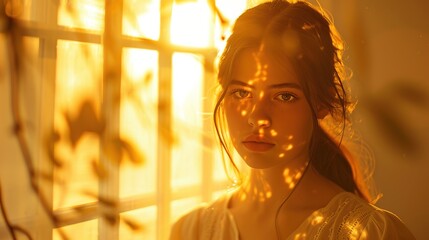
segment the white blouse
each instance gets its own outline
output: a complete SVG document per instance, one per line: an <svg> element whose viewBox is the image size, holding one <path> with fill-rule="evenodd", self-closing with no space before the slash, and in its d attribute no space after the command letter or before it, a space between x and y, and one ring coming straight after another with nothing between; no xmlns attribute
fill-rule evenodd
<svg viewBox="0 0 429 240"><path fill-rule="evenodd" d="M312 213L286 240L311 239L330 240L349 239L367 239L406 240L415 238L399 218L392 213L377 207L368 203L352 193L342 192L334 197L326 206ZM227 207L231 194L226 194L211 204L199 207L184 216L175 223L172 229L170 236L170 240L240 240L239 233L233 216Z"/></svg>

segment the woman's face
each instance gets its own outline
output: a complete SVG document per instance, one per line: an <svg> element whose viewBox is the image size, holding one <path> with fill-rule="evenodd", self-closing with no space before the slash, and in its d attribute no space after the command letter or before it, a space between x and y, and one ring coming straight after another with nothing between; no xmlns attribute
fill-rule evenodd
<svg viewBox="0 0 429 240"><path fill-rule="evenodd" d="M235 148L248 165L253 168L264 169L281 164L287 164L298 161L303 162L309 160L309 145L313 129L313 122L311 109L305 97L301 86L294 72L288 63L279 64L269 59L259 52L245 50L236 57L232 73L232 78L227 90L224 100L225 113L231 138Z"/></svg>

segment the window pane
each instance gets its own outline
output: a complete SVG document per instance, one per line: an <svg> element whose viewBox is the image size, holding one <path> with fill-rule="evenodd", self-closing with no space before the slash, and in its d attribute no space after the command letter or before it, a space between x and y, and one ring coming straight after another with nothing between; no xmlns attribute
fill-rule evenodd
<svg viewBox="0 0 429 240"><path fill-rule="evenodd" d="M98 240L98 220L91 220L93 221L88 221L76 224L70 225L66 227L62 227L61 229L66 235L72 239L76 239L77 238L80 240ZM53 240L63 240L57 229L53 229Z"/></svg>
<svg viewBox="0 0 429 240"><path fill-rule="evenodd" d="M121 138L128 141L133 144L139 152L144 162L140 165L132 164L127 159L123 159L120 172L120 196L123 197L146 193L155 192L156 186L157 141L158 116L157 118L158 94L158 53L155 51L136 49L124 49L123 54L123 69L121 101L120 126L120 132ZM124 154L124 158L128 157Z"/></svg>
<svg viewBox="0 0 429 240"><path fill-rule="evenodd" d="M54 173L55 182L54 187L54 208L69 206L90 202L95 200L94 196L98 193L98 180L93 168L94 164L98 164L99 154L99 134L101 125L99 111L102 85L101 84L102 49L101 45L66 41L58 41L57 50L57 74L55 94L54 127L59 136L59 140L55 146L55 159L58 163Z"/></svg>
<svg viewBox="0 0 429 240"><path fill-rule="evenodd" d="M124 0L123 29L123 34L138 37L149 38L147 39L157 40L159 39L160 29L160 0L147 0L143 1L139 0Z"/></svg>
<svg viewBox="0 0 429 240"><path fill-rule="evenodd" d="M175 53L173 56L173 86L172 90L173 110L173 126L174 136L172 156L172 176L173 180L172 184L173 188L193 184L198 184L201 180L201 165L203 148L202 143L202 99L203 60L200 56L191 54Z"/></svg>
<svg viewBox="0 0 429 240"><path fill-rule="evenodd" d="M219 17L216 18L215 25L215 42L214 44L216 48L220 50L223 49L226 42L225 40L230 33L229 31L231 30L229 25L235 22L236 18L246 9L247 1L249 0L233 0L235 1L227 0L216 0L216 5L223 18L227 21L226 25L220 21Z"/></svg>
<svg viewBox="0 0 429 240"><path fill-rule="evenodd" d="M156 215L157 213L155 205L137 210L126 212L120 215L122 221L120 223L119 230L120 238L130 240L152 239L156 239L156 219L157 221ZM138 223L141 228L134 229L131 227L134 223Z"/></svg>
<svg viewBox="0 0 429 240"><path fill-rule="evenodd" d="M248 0L233 0L235 1L227 0L216 0L216 5L221 13L222 13L223 18L224 17L229 20L227 21L234 22L239 15L246 9L246 7ZM262 2L261 0L257 0L258 1ZM253 2L256 0L251 1Z"/></svg>
<svg viewBox="0 0 429 240"><path fill-rule="evenodd" d="M193 47L209 47L213 41L213 36L212 32L213 26L212 22L214 22L213 13L210 8L207 1L197 0L199 1L175 1L172 11L171 26L171 43L178 45Z"/></svg>
<svg viewBox="0 0 429 240"><path fill-rule="evenodd" d="M70 27L86 29L99 31L103 30L104 26L104 0L82 0L76 1L64 0L60 0L59 8L58 13L58 24L63 26Z"/></svg>

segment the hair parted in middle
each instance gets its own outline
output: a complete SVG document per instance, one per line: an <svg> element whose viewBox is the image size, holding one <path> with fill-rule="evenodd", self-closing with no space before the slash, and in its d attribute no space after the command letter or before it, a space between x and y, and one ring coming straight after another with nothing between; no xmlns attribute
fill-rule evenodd
<svg viewBox="0 0 429 240"><path fill-rule="evenodd" d="M338 126L342 126L339 132L341 136L349 123L349 118L353 105L349 100L343 81L348 78L345 73L345 68L342 60L343 42L331 21L322 10L317 9L308 3L301 1L291 2L279 0L274 1L261 4L244 12L236 21L231 34L227 41L225 48L219 60L218 72L219 90L218 96L214 111L215 128L221 144L236 174L240 175L239 170L232 156L232 147L228 140L228 132L222 104L229 85L236 58L243 50L249 49L263 52L280 65L284 62L292 65L313 114L314 130L309 150L311 165L321 174L334 182L347 191L357 193L366 200L371 200L357 172L357 165L341 144L342 135L337 141L322 128L319 122L325 115L329 115Z"/></svg>

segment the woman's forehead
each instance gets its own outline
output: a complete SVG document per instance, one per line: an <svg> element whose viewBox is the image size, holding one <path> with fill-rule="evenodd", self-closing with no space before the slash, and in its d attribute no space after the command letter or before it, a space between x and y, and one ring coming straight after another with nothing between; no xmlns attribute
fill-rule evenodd
<svg viewBox="0 0 429 240"><path fill-rule="evenodd" d="M278 84L288 82L299 83L291 63L286 60L281 61L272 56L269 55L261 49L245 49L239 53L234 61L231 79L237 80L245 82L251 85L263 83L272 84Z"/></svg>

